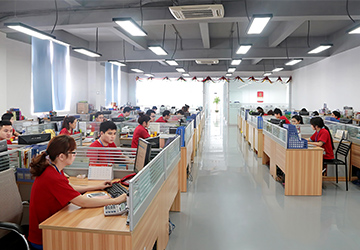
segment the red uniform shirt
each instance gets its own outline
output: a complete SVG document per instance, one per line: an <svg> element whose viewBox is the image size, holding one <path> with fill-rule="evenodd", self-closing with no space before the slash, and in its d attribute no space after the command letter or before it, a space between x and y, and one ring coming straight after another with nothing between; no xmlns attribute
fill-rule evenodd
<svg viewBox="0 0 360 250"><path fill-rule="evenodd" d="M7 140L7 145L8 145L12 144L11 140Z"/></svg>
<svg viewBox="0 0 360 250"><path fill-rule="evenodd" d="M70 134L66 128L64 128L60 131L59 135L73 135L73 131L71 128L71 132Z"/></svg>
<svg viewBox="0 0 360 250"><path fill-rule="evenodd" d="M66 206L71 200L80 195L80 193L73 189L70 185L68 179L64 175L63 171L61 171L61 175L53 166L48 166L41 175L36 178L32 187L30 201L29 224L29 234L28 239L31 243L42 245L42 230L39 229L39 224L47 219Z"/></svg>
<svg viewBox="0 0 360 250"><path fill-rule="evenodd" d="M111 163L121 163L125 159L122 155L121 151L119 150L88 150L87 155L90 161L90 164L93 165L103 166L108 164ZM111 148L115 148L117 147L115 143L114 142L110 143L106 146L103 146L103 144L100 140L96 140L89 146L92 147L97 147L102 148L100 147Z"/></svg>
<svg viewBox="0 0 360 250"><path fill-rule="evenodd" d="M157 119L156 122L169 122L167 120L163 119L163 117L161 117Z"/></svg>
<svg viewBox="0 0 360 250"><path fill-rule="evenodd" d="M286 124L290 124L289 120L284 116L282 116L278 119L282 119L286 121L285 122Z"/></svg>
<svg viewBox="0 0 360 250"><path fill-rule="evenodd" d="M322 147L324 149L324 153L323 158L326 159L334 159L334 155L332 146L331 142L331 138L329 132L324 128L323 128L318 132L316 132L310 137L311 141L316 142L322 141L324 143Z"/></svg>
<svg viewBox="0 0 360 250"><path fill-rule="evenodd" d="M138 125L135 129L133 135L133 137L131 145L132 148L137 148L139 139L140 138L144 139L150 137L149 133L148 132L143 125Z"/></svg>

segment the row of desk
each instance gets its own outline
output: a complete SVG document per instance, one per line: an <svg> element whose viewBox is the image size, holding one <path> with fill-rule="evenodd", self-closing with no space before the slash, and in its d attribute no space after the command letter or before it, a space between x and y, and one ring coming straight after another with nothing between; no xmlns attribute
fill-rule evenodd
<svg viewBox="0 0 360 250"><path fill-rule="evenodd" d="M198 147L204 125L204 113L202 112L184 128L184 134L178 137L165 148L140 172L130 181L129 191L130 195L129 210L130 225L126 225L127 216L104 217L103 208L81 208L71 204L43 222L40 227L43 231L44 249L118 249L152 249L155 244L158 249L165 249L169 238L169 211L180 211L181 200L180 193L187 191L187 170L194 158ZM97 181L70 177L70 183L78 185L93 184ZM87 155L85 146L84 153L77 163L78 171L87 171L83 162ZM119 176L118 171L114 176ZM129 152L129 156L135 154Z"/></svg>

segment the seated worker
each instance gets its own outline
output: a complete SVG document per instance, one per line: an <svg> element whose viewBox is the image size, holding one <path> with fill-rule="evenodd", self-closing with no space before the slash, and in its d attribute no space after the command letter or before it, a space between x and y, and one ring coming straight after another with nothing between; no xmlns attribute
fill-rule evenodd
<svg viewBox="0 0 360 250"><path fill-rule="evenodd" d="M105 120L104 116L102 112L96 112L95 117L95 121L98 122L104 122Z"/></svg>
<svg viewBox="0 0 360 250"><path fill-rule="evenodd" d="M285 121L286 124L290 124L289 120L284 116L283 117L282 112L279 108L275 108L274 110L274 114L275 118L280 119L286 120Z"/></svg>
<svg viewBox="0 0 360 250"><path fill-rule="evenodd" d="M272 110L269 110L267 113L267 115L271 116L275 114L274 113Z"/></svg>
<svg viewBox="0 0 360 250"><path fill-rule="evenodd" d="M7 140L7 144L12 144L11 140L10 140L12 136L13 130L11 122L8 120L4 120L0 121L0 140Z"/></svg>
<svg viewBox="0 0 360 250"><path fill-rule="evenodd" d="M110 121L105 121L100 124L100 138L92 143L90 146L91 147L116 147L116 146L114 142L116 136L117 128L116 124L114 122Z"/></svg>
<svg viewBox="0 0 360 250"><path fill-rule="evenodd" d="M156 114L154 110L150 109L148 111L147 109L146 115L147 115L151 118L150 121L150 122L154 122L156 117L156 115L154 114Z"/></svg>
<svg viewBox="0 0 360 250"><path fill-rule="evenodd" d="M315 132L308 140L309 144L321 147L324 149L323 159L325 165L327 160L331 160L334 159L334 152L333 154L334 147L333 140L330 132L328 127L326 126L325 125L323 119L320 117L314 117L310 120L311 128L316 131ZM325 166L323 171L325 170L326 172L326 166Z"/></svg>
<svg viewBox="0 0 360 250"><path fill-rule="evenodd" d="M340 120L341 114L340 116L340 112L336 111L333 111L331 115L331 117L336 118L334 119Z"/></svg>
<svg viewBox="0 0 360 250"><path fill-rule="evenodd" d="M13 114L9 113L4 113L2 116L1 120L9 120L13 126L14 117L13 119ZM12 136L15 136L16 137L20 135L20 133L16 132L14 128L13 128L12 132Z"/></svg>
<svg viewBox="0 0 360 250"><path fill-rule="evenodd" d="M260 107L257 107L257 111L261 117L262 116L265 114L265 113L262 107L258 106Z"/></svg>
<svg viewBox="0 0 360 250"><path fill-rule="evenodd" d="M184 115L184 114L183 110L179 110L175 112L175 115Z"/></svg>
<svg viewBox="0 0 360 250"><path fill-rule="evenodd" d="M60 135L64 135L62 134L69 135L73 135L74 133L73 131L76 127L77 123L77 119L73 116L68 116L64 118L62 125L62 129L59 134Z"/></svg>
<svg viewBox="0 0 360 250"><path fill-rule="evenodd" d="M145 139L151 136L149 134L147 130L148 126L149 128L150 119L151 119L150 117L146 115L143 115L139 117L138 120L139 125L135 128L133 135L131 146L133 148L137 148L138 144L139 138Z"/></svg>
<svg viewBox="0 0 360 250"><path fill-rule="evenodd" d="M118 117L122 117L126 118L130 116L131 107L130 109L130 107L126 107L123 109L123 113L122 113L117 117L120 118Z"/></svg>
<svg viewBox="0 0 360 250"><path fill-rule="evenodd" d="M294 115L291 119L291 124L296 125L300 124L304 124L303 121L302 117L299 115Z"/></svg>
<svg viewBox="0 0 360 250"><path fill-rule="evenodd" d="M170 112L169 110L165 110L162 115L163 116L159 118L155 121L158 122L163 122L167 123L170 118Z"/></svg>
<svg viewBox="0 0 360 250"><path fill-rule="evenodd" d="M319 116L319 112L317 111L313 111L312 114L312 116Z"/></svg>
<svg viewBox="0 0 360 250"><path fill-rule="evenodd" d="M126 201L126 193L116 198L100 199L89 198L82 194L89 191L102 190L111 186L111 182L103 182L92 186L74 185L70 184L68 179L64 175L63 170L65 166L72 164L76 156L76 144L74 139L67 135L62 135L53 138L49 143L46 150L31 160L30 167L30 173L36 178L32 186L31 192L29 214L29 233L28 240L34 249L42 249L43 242L42 231L39 227L41 223L68 205L69 202L81 207L102 207L107 205L118 204L122 203Z"/></svg>
<svg viewBox="0 0 360 250"><path fill-rule="evenodd" d="M153 106L152 109L155 113L155 115L157 111L157 107L155 106Z"/></svg>

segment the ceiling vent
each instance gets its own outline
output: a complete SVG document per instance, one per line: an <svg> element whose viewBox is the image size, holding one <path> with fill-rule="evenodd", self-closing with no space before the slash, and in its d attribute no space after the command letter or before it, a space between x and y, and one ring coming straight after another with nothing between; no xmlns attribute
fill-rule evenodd
<svg viewBox="0 0 360 250"><path fill-rule="evenodd" d="M194 61L198 64L208 64L206 65L218 64L219 62L219 60L217 59L199 59Z"/></svg>
<svg viewBox="0 0 360 250"><path fill-rule="evenodd" d="M173 16L178 20L199 20L206 19L223 18L224 16L224 9L222 4L215 4L211 5L195 5L181 6L177 6L169 7L169 9Z"/></svg>

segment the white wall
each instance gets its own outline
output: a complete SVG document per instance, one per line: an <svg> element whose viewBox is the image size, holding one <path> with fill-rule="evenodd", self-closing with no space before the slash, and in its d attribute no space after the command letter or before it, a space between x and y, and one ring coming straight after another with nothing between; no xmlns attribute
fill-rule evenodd
<svg viewBox="0 0 360 250"><path fill-rule="evenodd" d="M329 109L338 109L342 110L344 106L352 106L356 111L360 110L360 102L358 101L360 89L359 70L360 47L358 47L325 59L318 62L294 71L293 74L293 80L291 88L291 103L293 109L300 109L305 107L309 110L317 110L323 107L326 102Z"/></svg>

